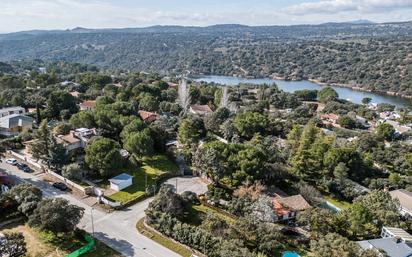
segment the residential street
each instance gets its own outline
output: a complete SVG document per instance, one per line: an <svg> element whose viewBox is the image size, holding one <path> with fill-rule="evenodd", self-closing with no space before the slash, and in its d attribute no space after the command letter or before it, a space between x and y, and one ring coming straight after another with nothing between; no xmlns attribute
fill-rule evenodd
<svg viewBox="0 0 412 257"><path fill-rule="evenodd" d="M19 179L33 184L42 189L46 197L62 197L74 204L85 208L85 214L79 226L92 234L92 221L91 217L93 212L94 233L95 237L102 241L116 250L120 252L125 256L152 257L178 257L179 255L167 249L144 236L138 233L135 226L138 220L144 216L144 211L147 207L151 199L138 203L124 210L107 213L97 209L93 209L82 201L71 194L56 189L36 176L32 174L25 173L19 170L14 166L5 163L5 159L0 165L0 170L4 170L11 171L12 176L16 176ZM184 187L188 187L187 190L190 190L191 183L188 183L188 178L184 178L185 183L178 184L179 190L184 190Z"/></svg>

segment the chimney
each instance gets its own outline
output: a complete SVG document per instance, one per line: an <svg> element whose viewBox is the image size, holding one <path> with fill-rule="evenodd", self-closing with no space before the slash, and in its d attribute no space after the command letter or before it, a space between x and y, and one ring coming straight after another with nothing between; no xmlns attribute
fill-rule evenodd
<svg viewBox="0 0 412 257"><path fill-rule="evenodd" d="M394 242L397 244L404 242L403 241L401 237L397 236L394 237Z"/></svg>

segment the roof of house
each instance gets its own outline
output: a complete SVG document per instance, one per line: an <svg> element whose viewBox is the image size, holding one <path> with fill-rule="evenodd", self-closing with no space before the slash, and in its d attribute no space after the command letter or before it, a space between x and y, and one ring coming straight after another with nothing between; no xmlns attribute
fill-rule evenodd
<svg viewBox="0 0 412 257"><path fill-rule="evenodd" d="M157 118L158 115L155 113L142 110L139 110L138 112L140 117L141 117L142 120L146 120L152 118Z"/></svg>
<svg viewBox="0 0 412 257"><path fill-rule="evenodd" d="M322 114L320 117L323 119L327 119L336 120L340 117L336 114L331 113L327 114Z"/></svg>
<svg viewBox="0 0 412 257"><path fill-rule="evenodd" d="M77 91L74 91L70 92L70 96L71 95L74 97L78 98L81 93Z"/></svg>
<svg viewBox="0 0 412 257"><path fill-rule="evenodd" d="M108 180L112 183L118 185L130 179L134 179L132 178L134 177L126 173L122 173L122 174L116 176Z"/></svg>
<svg viewBox="0 0 412 257"><path fill-rule="evenodd" d="M397 237L401 238L405 241L411 242L412 244L412 235L408 233L404 230L400 228L392 227L383 227L387 230L386 231L393 235L393 237Z"/></svg>
<svg viewBox="0 0 412 257"><path fill-rule="evenodd" d="M398 189L400 190L394 190L389 192L393 199L394 198L398 199L400 203L403 208L407 209L412 212L412 193L403 189Z"/></svg>
<svg viewBox="0 0 412 257"><path fill-rule="evenodd" d="M73 144L80 142L80 139L76 138L73 133L68 133L70 134L63 135L59 135L56 137L56 141L59 145L60 144L66 143Z"/></svg>
<svg viewBox="0 0 412 257"><path fill-rule="evenodd" d="M96 105L96 101L92 100L86 100L88 101L83 101L81 104L80 102L80 106L84 108L92 108Z"/></svg>
<svg viewBox="0 0 412 257"><path fill-rule="evenodd" d="M407 257L412 256L412 244L400 242L400 243L396 242L397 238L381 238L379 239L367 240L356 242L360 245L359 246L366 250L366 249L370 249L373 248L378 250L379 249L385 251L388 256L393 257Z"/></svg>
<svg viewBox="0 0 412 257"><path fill-rule="evenodd" d="M209 113L213 112L209 106L207 105L191 105L190 108L195 112Z"/></svg>
<svg viewBox="0 0 412 257"><path fill-rule="evenodd" d="M19 126L32 124L34 121L34 119L28 116L27 116L20 114L12 114L10 115L5 116L1 118L0 119L0 127L9 129L10 128L18 127Z"/></svg>
<svg viewBox="0 0 412 257"><path fill-rule="evenodd" d="M24 112L24 108L20 106L13 106L15 107L10 107L2 108L1 107L0 112L6 112L15 111L19 111L23 110Z"/></svg>
<svg viewBox="0 0 412 257"><path fill-rule="evenodd" d="M307 201L299 194L299 195L290 196L286 197L280 197L275 199L281 204L281 205L289 210L296 211L300 211L305 210L311 207Z"/></svg>

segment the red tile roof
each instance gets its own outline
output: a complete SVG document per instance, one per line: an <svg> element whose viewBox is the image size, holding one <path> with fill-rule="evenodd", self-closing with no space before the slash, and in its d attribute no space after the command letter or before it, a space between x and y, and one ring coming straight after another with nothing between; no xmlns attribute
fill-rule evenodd
<svg viewBox="0 0 412 257"><path fill-rule="evenodd" d="M139 115L143 121L152 121L156 120L158 115L156 113L144 111L145 110L140 110L138 111Z"/></svg>
<svg viewBox="0 0 412 257"><path fill-rule="evenodd" d="M87 100L89 101L82 101L84 102L80 103L80 107L85 108L94 108L96 104L96 101L92 100Z"/></svg>
<svg viewBox="0 0 412 257"><path fill-rule="evenodd" d="M293 195L295 196L281 197L277 197L273 198L273 207L277 215L285 215L289 213L291 211L302 211L311 208L311 207L307 201L300 195Z"/></svg>

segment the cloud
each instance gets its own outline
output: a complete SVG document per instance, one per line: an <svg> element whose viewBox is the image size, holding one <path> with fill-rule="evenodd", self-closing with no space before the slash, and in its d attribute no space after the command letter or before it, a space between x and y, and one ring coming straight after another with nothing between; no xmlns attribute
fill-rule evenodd
<svg viewBox="0 0 412 257"><path fill-rule="evenodd" d="M331 14L345 12L379 12L392 11L397 9L408 8L412 8L412 0L323 0L316 2L306 2L299 4L294 5L284 8L285 12L290 14L297 15L313 13L320 13Z"/></svg>

